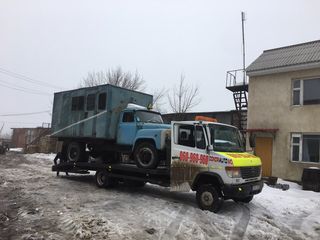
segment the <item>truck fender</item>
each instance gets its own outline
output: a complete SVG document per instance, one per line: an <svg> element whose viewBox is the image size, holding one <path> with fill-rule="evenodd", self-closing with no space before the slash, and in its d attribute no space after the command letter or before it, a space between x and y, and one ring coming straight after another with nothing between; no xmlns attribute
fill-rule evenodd
<svg viewBox="0 0 320 240"><path fill-rule="evenodd" d="M158 149L156 144L156 140L153 138L147 138L143 137L145 138L136 138L134 141L134 143L132 147L132 151L133 153L135 149L138 144L142 142L148 142L154 144L154 146Z"/></svg>
<svg viewBox="0 0 320 240"><path fill-rule="evenodd" d="M191 187L193 191L197 190L198 187L204 184L212 184L219 188L220 190L224 183L220 175L214 172L200 172L195 178L192 184L192 187Z"/></svg>

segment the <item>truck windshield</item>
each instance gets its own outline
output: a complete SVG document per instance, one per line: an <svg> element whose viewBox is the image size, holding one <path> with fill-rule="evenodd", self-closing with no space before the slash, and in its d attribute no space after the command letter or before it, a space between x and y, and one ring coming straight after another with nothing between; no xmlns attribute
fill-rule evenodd
<svg viewBox="0 0 320 240"><path fill-rule="evenodd" d="M148 111L136 111L136 118L138 122L158 123L163 123L163 121L161 115L159 113Z"/></svg>
<svg viewBox="0 0 320 240"><path fill-rule="evenodd" d="M210 133L211 137L211 144L213 145L213 149L216 151L227 152L243 152L244 148L241 136L240 137L240 133L237 128L221 125L217 125L209 124Z"/></svg>

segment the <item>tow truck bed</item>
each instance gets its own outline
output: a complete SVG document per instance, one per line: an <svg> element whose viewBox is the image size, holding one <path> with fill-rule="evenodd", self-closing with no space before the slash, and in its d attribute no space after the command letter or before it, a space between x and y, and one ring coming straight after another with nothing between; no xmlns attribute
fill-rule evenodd
<svg viewBox="0 0 320 240"><path fill-rule="evenodd" d="M52 171L61 172L75 173L84 174L89 172L87 171L106 171L107 176L123 180L135 180L147 182L167 187L170 186L170 169L166 167L159 167L156 169L145 169L139 168L134 165L128 164L119 164L121 163L113 164L108 164L93 162L65 162L52 166Z"/></svg>

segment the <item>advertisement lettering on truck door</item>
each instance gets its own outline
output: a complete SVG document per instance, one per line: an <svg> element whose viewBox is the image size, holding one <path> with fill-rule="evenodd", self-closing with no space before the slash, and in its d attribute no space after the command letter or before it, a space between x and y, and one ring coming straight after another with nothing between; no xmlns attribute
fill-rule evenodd
<svg viewBox="0 0 320 240"><path fill-rule="evenodd" d="M237 129L231 126L220 124L204 124L200 122L196 123L180 122L173 123L171 150L172 150L171 167L171 184L170 186L172 191L188 191L192 189L197 177L204 174L214 175L219 181L221 185L230 184L239 184L247 182L249 179L254 181L259 179L261 168L261 162L259 158L251 154L244 152L242 140ZM242 177L240 172L244 172L248 166L251 170ZM236 171L239 171L239 176L235 176Z"/></svg>

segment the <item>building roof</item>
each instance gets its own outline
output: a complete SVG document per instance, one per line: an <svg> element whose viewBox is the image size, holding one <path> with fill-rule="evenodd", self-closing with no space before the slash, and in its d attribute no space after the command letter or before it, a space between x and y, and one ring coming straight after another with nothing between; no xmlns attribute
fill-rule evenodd
<svg viewBox="0 0 320 240"><path fill-rule="evenodd" d="M309 42L274 49L266 50L253 62L246 68L247 76L254 76L263 75L281 72L285 72L306 69L310 69L320 67L320 40Z"/></svg>

